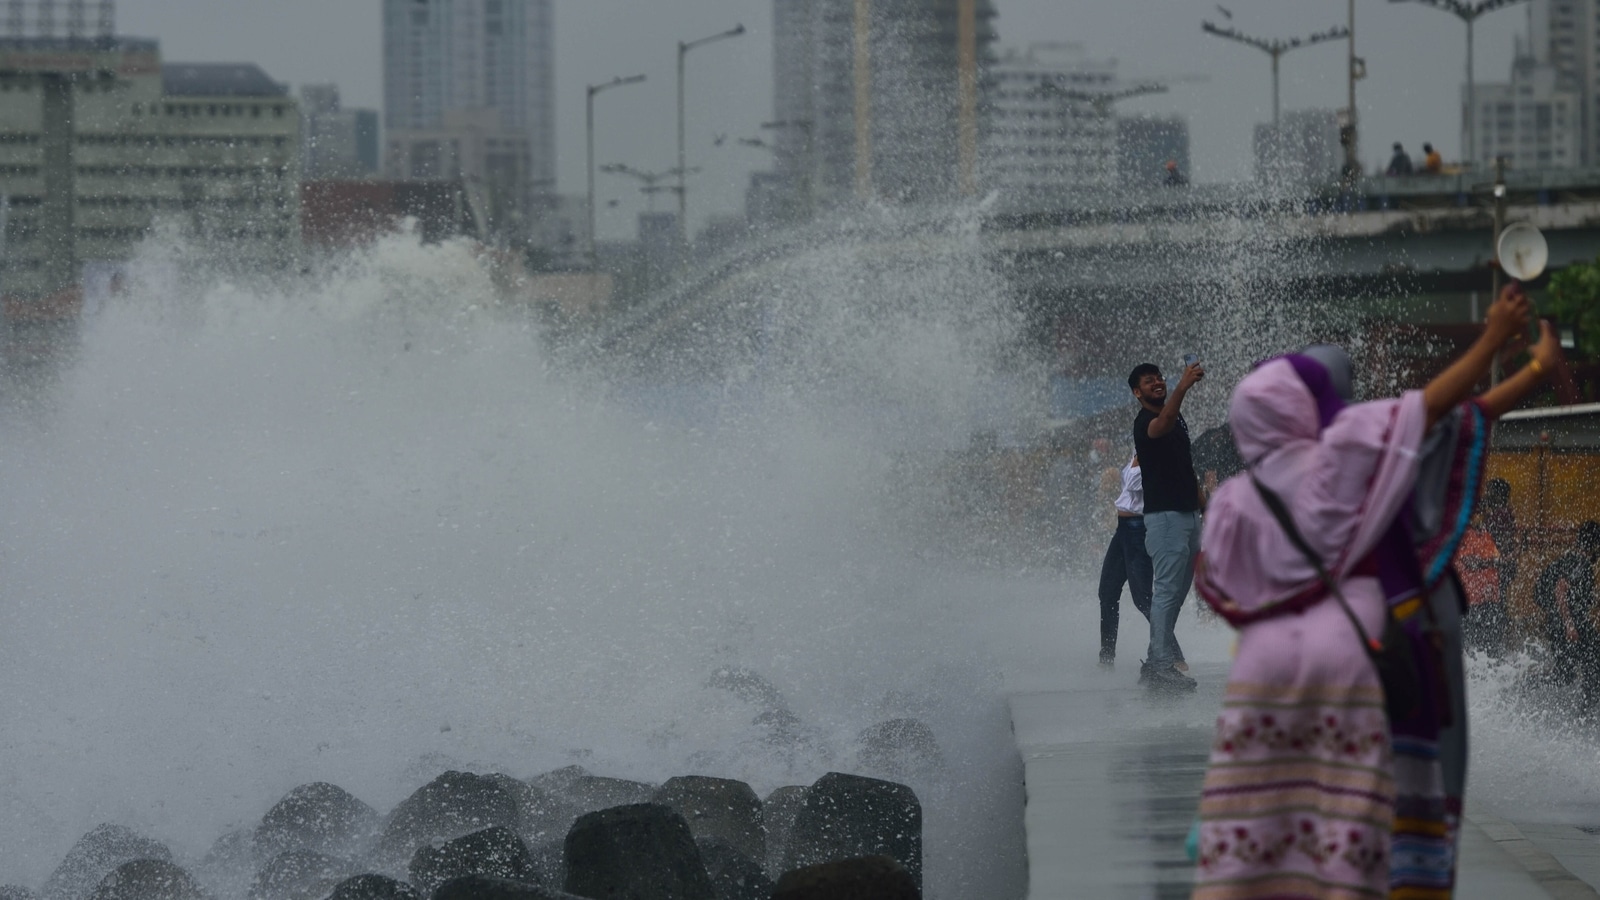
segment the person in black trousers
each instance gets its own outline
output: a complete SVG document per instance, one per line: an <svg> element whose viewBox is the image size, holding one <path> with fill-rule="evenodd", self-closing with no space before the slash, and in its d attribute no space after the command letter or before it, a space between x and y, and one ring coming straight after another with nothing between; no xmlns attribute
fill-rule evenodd
<svg viewBox="0 0 1600 900"><path fill-rule="evenodd" d="M1135 607L1148 622L1151 610L1153 573L1151 560L1145 548L1142 477L1136 455L1122 469L1120 491L1115 501L1117 525L1102 563L1099 586L1101 647L1098 662L1105 669L1113 668L1120 620L1120 602L1123 585L1127 584ZM1177 666L1186 670L1181 649L1175 646Z"/></svg>

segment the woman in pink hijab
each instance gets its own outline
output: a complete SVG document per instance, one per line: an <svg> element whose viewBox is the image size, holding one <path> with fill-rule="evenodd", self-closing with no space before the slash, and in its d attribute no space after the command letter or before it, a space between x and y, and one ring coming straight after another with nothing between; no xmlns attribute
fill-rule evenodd
<svg viewBox="0 0 1600 900"><path fill-rule="evenodd" d="M1531 308L1515 283L1491 306L1485 331L1470 349L1424 389L1397 398L1350 405L1350 365L1342 349L1323 346L1263 363L1240 383L1232 397L1229 422L1248 471L1219 487L1206 512L1195 584L1208 604L1240 631L1202 796L1194 899L1448 897L1453 891L1456 825L1465 778L1465 709L1459 636L1460 596L1449 564L1477 496L1489 424L1539 385L1562 359L1559 346L1547 322L1530 364L1483 395L1468 399L1499 351L1526 328ZM1416 695L1391 713L1368 647L1384 640L1391 615L1400 628L1388 636L1414 651ZM1280 502L1298 539L1270 508Z"/></svg>

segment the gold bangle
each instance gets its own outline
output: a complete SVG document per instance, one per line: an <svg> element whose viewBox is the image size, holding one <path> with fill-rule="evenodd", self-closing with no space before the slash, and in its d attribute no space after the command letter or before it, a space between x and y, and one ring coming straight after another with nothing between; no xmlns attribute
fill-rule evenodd
<svg viewBox="0 0 1600 900"><path fill-rule="evenodd" d="M1541 362L1536 358L1531 358L1528 366L1536 377L1542 377L1545 371Z"/></svg>

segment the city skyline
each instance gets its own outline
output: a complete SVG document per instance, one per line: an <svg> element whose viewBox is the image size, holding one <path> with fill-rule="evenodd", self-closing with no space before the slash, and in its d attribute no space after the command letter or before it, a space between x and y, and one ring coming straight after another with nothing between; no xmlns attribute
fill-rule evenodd
<svg viewBox="0 0 1600 900"><path fill-rule="evenodd" d="M741 213L750 173L771 168L771 155L737 144L735 137L755 136L772 114L772 3L768 0L668 0L643 6L621 0L591 0L580 7L555 3L557 179L561 193L581 194L583 182L583 86L619 75L647 74L647 85L604 97L597 113L598 162L622 162L648 171L668 168L674 161L673 89L676 41L714 33L741 21L751 33L692 56L688 71L689 162L705 170L691 181L691 217L699 227L708 214ZM997 0L999 47L1022 47L1035 40L1078 41L1097 56L1115 57L1126 76L1202 75L1208 83L1180 85L1167 95L1134 99L1123 106L1128 113L1182 113L1189 116L1196 181L1242 180L1251 176L1253 125L1270 117L1271 88L1267 58L1201 34L1199 23L1220 16L1213 2L1133 0L1118 4L1048 0ZM379 0L347 0L338 4L283 0L268 8L238 0L119 0L118 31L162 40L164 57L180 61L252 61L282 82L338 84L346 107L382 108L382 30ZM1359 86L1363 161L1372 166L1397 139L1414 151L1429 140L1452 159L1460 153L1459 99L1463 78L1465 35L1459 21L1419 5L1357 0L1357 49L1371 73ZM1283 109L1343 106L1343 41L1288 56L1283 65ZM1288 37L1343 23L1345 4L1322 0L1251 1L1228 4L1237 26L1252 33ZM1480 84L1506 80L1513 57L1513 36L1527 30L1521 7L1489 15L1477 25L1476 70ZM628 181L601 179L599 229L604 239L631 238L644 199ZM721 146L712 145L715 135L729 135Z"/></svg>

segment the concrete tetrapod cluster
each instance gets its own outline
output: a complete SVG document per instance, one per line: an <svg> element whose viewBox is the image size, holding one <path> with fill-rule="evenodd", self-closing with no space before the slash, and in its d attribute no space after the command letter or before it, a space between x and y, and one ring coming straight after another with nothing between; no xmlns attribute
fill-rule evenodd
<svg viewBox="0 0 1600 900"><path fill-rule="evenodd" d="M661 786L596 776L575 766L523 780L497 774L445 771L384 815L333 784L313 783L292 790L252 828L226 835L191 869L179 864L166 846L117 825L102 825L82 837L37 893L21 886L0 887L2 900L462 900L560 900L566 898L649 900L837 900L921 897L922 815L919 800L905 784L831 772L810 785L779 788L763 802L744 782L703 776L674 777Z"/></svg>

